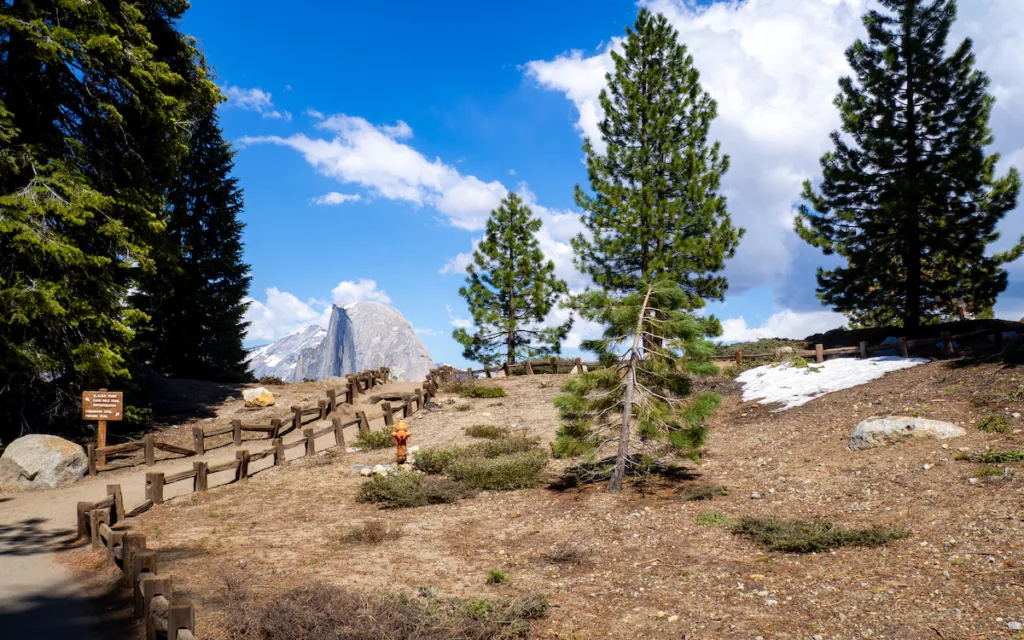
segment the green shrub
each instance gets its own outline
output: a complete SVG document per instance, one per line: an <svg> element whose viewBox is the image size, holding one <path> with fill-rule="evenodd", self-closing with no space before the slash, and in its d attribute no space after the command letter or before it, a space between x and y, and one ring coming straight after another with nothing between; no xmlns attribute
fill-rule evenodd
<svg viewBox="0 0 1024 640"><path fill-rule="evenodd" d="M431 474L438 474L443 473L446 467L463 448L459 447L444 449L427 449L419 451L415 455L415 467L421 471Z"/></svg>
<svg viewBox="0 0 1024 640"><path fill-rule="evenodd" d="M258 383L262 385L284 385L285 383L281 377L275 376L266 375L259 378Z"/></svg>
<svg viewBox="0 0 1024 640"><path fill-rule="evenodd" d="M454 407L455 410L461 412L469 411L472 407L468 404L459 404Z"/></svg>
<svg viewBox="0 0 1024 640"><path fill-rule="evenodd" d="M478 455L487 458L494 458L498 456L531 451L539 448L539 441L534 438L530 438L523 436L514 436L495 440L476 443L468 446L471 455Z"/></svg>
<svg viewBox="0 0 1024 640"><path fill-rule="evenodd" d="M486 583L494 585L501 584L505 584L509 582L509 579L506 573L497 569L491 569L488 571Z"/></svg>
<svg viewBox="0 0 1024 640"><path fill-rule="evenodd" d="M513 490L534 487L543 480L543 471L547 463L547 455L539 450L490 457L471 456L454 458L446 467L445 471L452 479L482 490Z"/></svg>
<svg viewBox="0 0 1024 640"><path fill-rule="evenodd" d="M975 475L980 478L987 479L993 479L997 478L1002 479L1009 477L1012 475L1008 468L993 466L988 467L984 467L978 470Z"/></svg>
<svg viewBox="0 0 1024 640"><path fill-rule="evenodd" d="M805 520L768 517L744 517L735 528L736 533L754 538L772 550L784 552L801 553L809 553L820 552L846 546L876 547L884 545L891 541L909 537L912 533L907 529L875 526L867 529L843 529L826 520Z"/></svg>
<svg viewBox="0 0 1024 640"><path fill-rule="evenodd" d="M450 479L423 475L419 473L401 473L397 475L375 476L361 486L356 496L357 502L374 503L383 508L408 508L439 504L452 503L475 494L476 490L465 484Z"/></svg>
<svg viewBox="0 0 1024 640"><path fill-rule="evenodd" d="M502 427L491 425L484 425L474 425L465 429L466 435L477 438L492 439L497 439L509 436L510 430L508 427Z"/></svg>
<svg viewBox="0 0 1024 640"><path fill-rule="evenodd" d="M394 446L394 442L392 438L386 431L382 430L375 431L371 430L367 430L360 433L354 442L354 446L358 447L364 450L375 450L387 448Z"/></svg>
<svg viewBox="0 0 1024 640"><path fill-rule="evenodd" d="M695 519L696 524L704 526L712 526L721 527L732 526L732 521L723 514L715 512L710 512L698 515Z"/></svg>
<svg viewBox="0 0 1024 640"><path fill-rule="evenodd" d="M1000 464L1024 461L1024 450L1006 450L990 449L983 452L963 451L958 453L954 459L959 460L989 464Z"/></svg>
<svg viewBox="0 0 1024 640"><path fill-rule="evenodd" d="M495 398L506 397L506 392L500 387L474 386L465 390L461 393L462 397L469 398Z"/></svg>
<svg viewBox="0 0 1024 640"><path fill-rule="evenodd" d="M994 433L1006 433L1010 431L1011 424L1011 420L1008 415L1001 413L991 414L985 416L979 420L977 427L979 431Z"/></svg>

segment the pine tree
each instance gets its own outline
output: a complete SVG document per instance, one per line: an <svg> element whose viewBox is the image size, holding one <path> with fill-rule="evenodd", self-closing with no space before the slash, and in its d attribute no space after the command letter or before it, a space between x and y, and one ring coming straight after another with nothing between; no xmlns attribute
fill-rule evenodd
<svg viewBox="0 0 1024 640"><path fill-rule="evenodd" d="M702 308L706 299L722 299L728 284L721 274L725 260L733 256L743 230L734 228L727 210L725 197L719 193L721 178L728 168L728 157L721 155L719 143L708 143L709 128L718 111L715 101L700 87L699 74L676 32L662 15L641 8L633 29L628 29L622 54L612 50L615 71L606 75L608 87L599 94L605 118L598 125L607 150L600 154L589 138L584 145L592 196L576 185L576 203L586 211L582 219L591 236L580 235L573 240L577 266L601 288L625 294L635 292L643 282L669 276L679 283L687 297L687 308Z"/></svg>
<svg viewBox="0 0 1024 640"><path fill-rule="evenodd" d="M75 421L78 391L84 386L102 386L127 377L133 331L146 317L128 303L127 294L141 273L154 268L148 251L164 230L161 212L173 170L185 147L180 123L186 120L187 101L182 97L196 92L175 69L196 58L195 44L176 31L176 22L188 5L177 1L105 2L63 2L55 0L25 0L0 4L0 272L0 438Z"/></svg>
<svg viewBox="0 0 1024 640"><path fill-rule="evenodd" d="M595 352L606 369L579 374L566 381L555 403L564 422L553 445L556 457L586 456L587 460L577 468L589 480L608 478L611 492L621 491L626 472L641 476L664 464L661 460L670 454L695 460L706 437L704 422L721 401L718 395L704 391L691 397L693 375L715 375L718 369L710 361L715 347L704 337L722 332L715 318L700 319L687 312L691 295L667 276L633 294L623 297L600 291L587 292L585 305L606 328L601 339L584 342L584 348ZM626 345L625 353L616 351Z"/></svg>
<svg viewBox="0 0 1024 640"><path fill-rule="evenodd" d="M194 120L188 151L178 168L178 175L167 195L167 233L158 250L158 269L144 280L143 290L136 296L136 304L150 316L150 322L140 334L142 358L160 372L175 377L237 382L251 379L242 342L247 324L243 320L250 267L242 261L243 244L240 237L245 225L238 219L243 206L242 192L232 174L234 152L223 138L218 122L215 101L205 100L194 105Z"/></svg>
<svg viewBox="0 0 1024 640"><path fill-rule="evenodd" d="M803 204L796 221L796 232L809 243L843 259L846 265L818 271L818 296L860 325L899 323L909 329L933 319L956 314L958 300L964 300L972 313L982 313L1008 285L1004 265L1024 254L1024 239L1008 251L986 257L986 247L999 238L995 225L1015 207L1022 183L1016 168L1000 179L994 174L999 155L985 155L984 148L994 141L988 125L993 102L986 75L975 69L971 40L966 40L946 56L946 42L957 11L953 0L880 0L886 11L870 11L864 18L868 41L858 40L846 53L856 78L842 77L836 103L842 118L842 133L832 133L833 150L822 157L823 180L818 191L805 182Z"/></svg>
<svg viewBox="0 0 1024 640"><path fill-rule="evenodd" d="M555 276L553 262L544 258L536 237L542 223L514 192L510 192L490 215L484 237L473 255L473 263L469 265L466 283L459 291L468 303L476 328L473 335L460 327L452 335L464 348L464 357L488 366L502 360L513 364L519 359L559 353L561 344L572 325L572 318L560 326L546 327L540 325L561 296L567 293L566 283Z"/></svg>

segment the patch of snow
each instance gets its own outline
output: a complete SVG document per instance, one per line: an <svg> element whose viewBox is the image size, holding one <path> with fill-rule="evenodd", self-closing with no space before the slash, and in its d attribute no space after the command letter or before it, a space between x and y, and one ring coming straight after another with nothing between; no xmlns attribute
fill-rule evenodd
<svg viewBox="0 0 1024 640"><path fill-rule="evenodd" d="M745 371L735 379L743 385L742 401L760 400L764 403L778 403L782 405L779 411L802 405L828 393L864 384L889 372L926 363L931 360L921 358L876 357L868 359L837 358L803 368L786 363L779 365L767 365Z"/></svg>
<svg viewBox="0 0 1024 640"><path fill-rule="evenodd" d="M264 363L264 366L269 367L274 367L278 365L281 361L282 357L278 355L274 355L267 358Z"/></svg>

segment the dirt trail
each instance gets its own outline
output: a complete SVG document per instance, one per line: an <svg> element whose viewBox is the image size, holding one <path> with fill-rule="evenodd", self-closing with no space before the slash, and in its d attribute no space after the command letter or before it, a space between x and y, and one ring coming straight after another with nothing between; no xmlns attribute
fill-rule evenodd
<svg viewBox="0 0 1024 640"><path fill-rule="evenodd" d="M270 448L270 440L262 437L243 441L241 447L228 446L209 451L203 456L158 461L153 467L140 466L120 469L85 478L72 486L49 491L16 493L0 492L0 629L5 637L29 637L35 640L63 639L72 635L82 640L96 640L100 636L90 631L99 621L82 590L65 567L56 561L57 555L66 547L76 529L76 504L81 501L95 501L104 498L107 484L120 484L127 511L145 500L145 474L156 471L170 474L191 469L193 461L202 460L214 464L234 459L236 449L247 449L254 453ZM376 388L362 399L373 394L414 391L420 383L397 382ZM191 482L185 481L165 486L165 500L191 493ZM210 488L232 481L233 472L227 471L209 475ZM250 474L273 465L272 458L267 458L250 464ZM317 450L334 446L334 436L329 434L317 439ZM282 437L286 443L302 438L301 431L291 431ZM349 443L356 438L356 427L346 428L345 438ZM295 448L288 451L289 458L300 457L303 453ZM376 410L373 405L358 404L354 409ZM315 422L307 425L319 428L329 422ZM371 425L378 430L381 420Z"/></svg>

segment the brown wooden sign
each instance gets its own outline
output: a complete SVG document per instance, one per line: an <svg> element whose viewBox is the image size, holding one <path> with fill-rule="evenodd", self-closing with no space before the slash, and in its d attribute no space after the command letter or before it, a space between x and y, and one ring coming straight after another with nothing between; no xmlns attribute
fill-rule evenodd
<svg viewBox="0 0 1024 640"><path fill-rule="evenodd" d="M123 421L123 392L102 391L83 391L82 396L82 418L86 421Z"/></svg>

